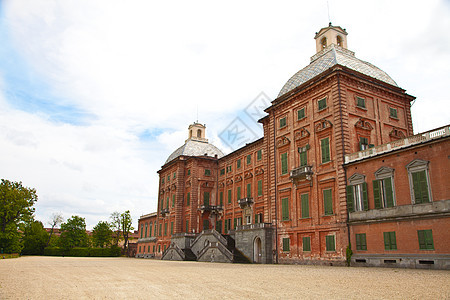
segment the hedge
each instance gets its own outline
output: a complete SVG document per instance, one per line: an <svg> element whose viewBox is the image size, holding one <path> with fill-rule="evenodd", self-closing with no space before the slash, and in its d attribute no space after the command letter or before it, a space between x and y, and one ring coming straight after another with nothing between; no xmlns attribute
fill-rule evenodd
<svg viewBox="0 0 450 300"><path fill-rule="evenodd" d="M102 248L76 247L68 250L63 248L57 247L48 247L44 249L44 256L62 256L85 257L105 257L120 256L120 247Z"/></svg>

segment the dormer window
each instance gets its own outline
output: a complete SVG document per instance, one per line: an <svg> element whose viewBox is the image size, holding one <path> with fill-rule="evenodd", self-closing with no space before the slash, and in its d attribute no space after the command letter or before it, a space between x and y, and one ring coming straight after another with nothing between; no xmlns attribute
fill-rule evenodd
<svg viewBox="0 0 450 300"><path fill-rule="evenodd" d="M321 39L321 43L322 49L325 49L327 46L327 41L326 37L324 37Z"/></svg>

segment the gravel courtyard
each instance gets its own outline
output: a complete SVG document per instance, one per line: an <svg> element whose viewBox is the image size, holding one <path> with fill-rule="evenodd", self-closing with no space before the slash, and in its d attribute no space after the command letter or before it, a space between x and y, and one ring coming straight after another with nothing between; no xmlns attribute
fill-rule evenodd
<svg viewBox="0 0 450 300"><path fill-rule="evenodd" d="M450 272L446 271L397 269L275 265L253 265L183 262L177 262L124 258L84 258L62 257L20 257L22 258L0 260L0 299L109 299L114 298L131 299L180 298L191 299L282 299L382 299L450 299Z"/></svg>

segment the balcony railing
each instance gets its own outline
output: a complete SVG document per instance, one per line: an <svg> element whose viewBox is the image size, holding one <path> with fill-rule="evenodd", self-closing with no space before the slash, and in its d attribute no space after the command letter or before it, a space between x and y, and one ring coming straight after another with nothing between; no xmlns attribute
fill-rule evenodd
<svg viewBox="0 0 450 300"><path fill-rule="evenodd" d="M433 130L415 135L402 139L394 141L371 148L361 151L356 152L345 156L345 163L349 163L363 159L369 157L377 155L394 150L403 148L422 143L432 140L450 135L450 126L448 125Z"/></svg>
<svg viewBox="0 0 450 300"><path fill-rule="evenodd" d="M198 210L202 212L201 213L209 212L214 213L219 213L223 211L223 207L219 205L215 205L203 204L198 207Z"/></svg>
<svg viewBox="0 0 450 300"><path fill-rule="evenodd" d="M164 208L160 210L160 214L164 217L170 213L170 210L168 208Z"/></svg>
<svg viewBox="0 0 450 300"><path fill-rule="evenodd" d="M254 202L253 198L249 197L245 197L247 198L238 199L238 204L240 207L242 209L246 207L250 207Z"/></svg>
<svg viewBox="0 0 450 300"><path fill-rule="evenodd" d="M312 170L312 166L300 166L290 171L290 179L294 181L307 180L311 180L312 178L313 171Z"/></svg>

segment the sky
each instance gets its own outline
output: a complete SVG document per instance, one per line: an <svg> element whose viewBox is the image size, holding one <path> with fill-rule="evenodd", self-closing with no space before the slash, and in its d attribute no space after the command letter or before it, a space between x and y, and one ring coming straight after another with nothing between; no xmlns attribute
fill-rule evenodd
<svg viewBox="0 0 450 300"><path fill-rule="evenodd" d="M85 218L88 230L101 221L107 221L112 212L130 210L136 227L139 216L155 211L157 206L158 178L157 172L171 153L187 139L187 127L196 120L206 125L208 140L227 153L234 149L221 138L221 133L239 117L259 137L263 136L261 126L245 115L244 110L262 95L269 101L275 99L285 82L295 73L307 65L315 51L314 34L330 22L347 30L348 47L360 59L370 62L386 72L409 94L417 97L412 107L414 133L418 133L449 124L450 90L450 1L321 0L317 1L208 1L26 0L0 0L0 178L16 181L37 189L36 218L46 224L54 213L61 213L65 219L77 214Z"/></svg>

